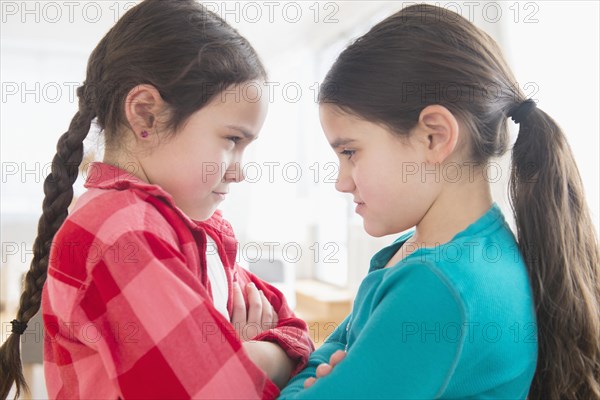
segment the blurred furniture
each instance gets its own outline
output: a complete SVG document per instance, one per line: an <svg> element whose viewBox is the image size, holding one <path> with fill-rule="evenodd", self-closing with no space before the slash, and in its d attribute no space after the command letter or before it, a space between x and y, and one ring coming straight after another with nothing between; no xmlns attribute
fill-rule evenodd
<svg viewBox="0 0 600 400"><path fill-rule="evenodd" d="M266 259L268 258L259 258L261 259L247 261L248 270L259 278L275 287L283 293L287 301L290 308L294 309L296 304L295 281L295 272L292 266L283 260L276 258Z"/></svg>
<svg viewBox="0 0 600 400"><path fill-rule="evenodd" d="M351 311L354 297L354 293L349 290L315 280L298 280L296 283L296 299L297 297L296 315L307 323L310 335L315 344L318 348L325 340L340 324L348 315Z"/></svg>

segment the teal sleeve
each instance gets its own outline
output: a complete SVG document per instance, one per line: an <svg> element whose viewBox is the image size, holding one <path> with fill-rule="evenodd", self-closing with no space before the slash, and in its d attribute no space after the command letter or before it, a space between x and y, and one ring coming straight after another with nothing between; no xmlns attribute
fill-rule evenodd
<svg viewBox="0 0 600 400"><path fill-rule="evenodd" d="M307 366L299 373L292 378L280 395L283 397L292 396L303 390L304 381L308 378L316 376L316 370L317 366L323 363L328 363L331 356L336 350L345 350L346 340L346 329L348 322L348 316L334 331L327 339L324 344L311 354Z"/></svg>
<svg viewBox="0 0 600 400"><path fill-rule="evenodd" d="M459 358L465 338L464 331L459 328L456 335L442 335L447 326L461 327L466 317L462 300L447 280L434 267L427 264L410 264L391 271L375 293L370 304L361 306L370 308L370 315L345 358L328 376L320 379L309 389L282 391L281 399L311 399L420 398L435 398L443 394ZM325 356L318 360L315 356L314 361L326 362ZM326 353L332 353L335 348L327 348ZM312 375L316 366L310 366Z"/></svg>

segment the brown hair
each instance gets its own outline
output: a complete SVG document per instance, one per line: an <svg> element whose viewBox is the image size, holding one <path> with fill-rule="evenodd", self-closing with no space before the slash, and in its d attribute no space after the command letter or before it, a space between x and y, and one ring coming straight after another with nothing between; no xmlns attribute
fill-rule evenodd
<svg viewBox="0 0 600 400"><path fill-rule="evenodd" d="M79 110L72 120L68 130L58 141L57 153L53 159L51 173L44 182L43 214L39 220L38 234L33 247L33 259L25 280L25 289L21 296L17 320L25 324L37 313L40 307L42 289L46 279L50 247L55 234L67 217L68 208L73 198L73 188L83 156L83 143L95 118L104 131L107 148L117 145L120 140L118 133L127 123L124 113L124 102L130 90L141 84L153 84L168 105L169 117L165 125L169 132L176 132L189 117L228 87L257 79L266 79L266 72L256 53L247 40L217 15L193 0L164 1L160 0L145 0L125 14L98 44L89 58L85 83L78 88ZM0 349L0 398L6 398L13 384L16 383L16 398L22 389L28 390L22 371L19 348L19 334L12 333Z"/></svg>
<svg viewBox="0 0 600 400"><path fill-rule="evenodd" d="M600 258L597 238L585 200L581 179L571 151L564 135L554 120L536 107L520 123L518 138L512 149L512 169L510 180L511 203L516 219L518 245L527 265L534 296L538 328L538 363L529 394L529 399L585 399L600 398ZM444 9L428 5L415 5L403 9L375 26L341 53L323 81L319 103L332 103L343 111L386 126L399 135L405 135L416 126L421 110L431 104L443 105L465 124L470 133L471 155L474 161L484 163L492 157L504 154L508 147L507 116L513 116L518 106L526 100L495 41L460 15Z"/></svg>

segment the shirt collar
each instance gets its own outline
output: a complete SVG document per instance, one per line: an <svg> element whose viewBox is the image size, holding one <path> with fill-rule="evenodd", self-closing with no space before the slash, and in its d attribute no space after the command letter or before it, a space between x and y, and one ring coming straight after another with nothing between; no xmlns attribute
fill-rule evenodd
<svg viewBox="0 0 600 400"><path fill-rule="evenodd" d="M204 221L197 221L190 218L180 209L175 204L171 195L158 185L148 183L137 177L125 169L109 164L102 162L94 162L89 164L85 181L84 187L88 189L94 188L107 190L112 189L118 190L135 189L142 191L148 194L161 199L176 211L178 214L191 229L197 230L209 228L210 230L215 231L222 235L229 236L233 236L233 230L227 221L223 219L221 211L217 210L210 218Z"/></svg>
<svg viewBox="0 0 600 400"><path fill-rule="evenodd" d="M139 189L154 196L164 198L169 203L174 205L172 197L158 185L151 184L144 181L134 175L125 169L109 164L101 162L93 162L88 165L86 180L84 184L84 188L114 189L118 190L131 189Z"/></svg>

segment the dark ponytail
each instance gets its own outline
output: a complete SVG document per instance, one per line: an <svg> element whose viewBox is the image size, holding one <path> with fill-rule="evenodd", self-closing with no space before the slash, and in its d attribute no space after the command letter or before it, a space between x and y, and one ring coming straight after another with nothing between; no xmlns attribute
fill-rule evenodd
<svg viewBox="0 0 600 400"><path fill-rule="evenodd" d="M407 7L376 25L342 52L326 76L319 97L320 103L328 103L366 120L382 124L398 135L406 135L417 123L420 112L428 105L439 104L450 110L468 128L471 160L481 164L508 151L508 115L520 122L519 134L512 153L513 166L510 182L511 202L516 218L518 244L527 266L532 286L538 324L539 360L529 395L530 400L567 399L600 399L600 261L598 241L585 200L581 179L572 153L563 134L555 122L539 108L533 108L525 117L522 107L523 103L530 107L494 40L463 17L447 9L422 4Z"/></svg>
<svg viewBox="0 0 600 400"><path fill-rule="evenodd" d="M536 109L521 122L518 138L513 148L512 157L513 166L509 185L512 205L516 218L519 248L528 266L535 300L539 335L538 342L539 350L537 370L530 391L530 399L600 399L600 258L598 250L598 241L585 200L583 187L574 158L564 135L554 120L541 110Z"/></svg>
<svg viewBox="0 0 600 400"><path fill-rule="evenodd" d="M91 54L87 68L86 83L78 89L79 110L72 120L69 129L59 140L51 171L44 183L45 199L33 250L34 257L25 279L25 285L15 323L16 327L22 327L39 311L42 290L47 274L50 249L54 236L67 217L69 206L73 198L73 188L83 156L83 142L95 117L105 136L106 151L120 145L122 131L128 126L124 113L125 99L130 90L141 84L154 85L167 104L169 117L165 125L169 133L173 133L194 113L228 87L257 79L266 79L265 69L251 45L220 17L193 0L166 1L162 0L145 0L127 12L105 36ZM19 334L13 332L0 349L0 398L6 398L13 384L16 383L16 397L27 388L22 372L19 347Z"/></svg>

